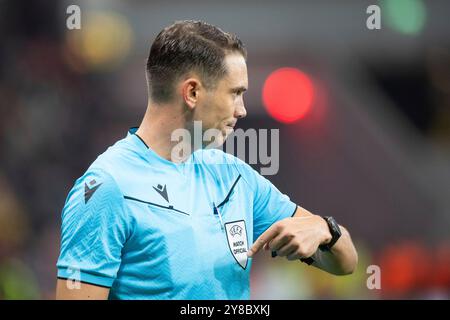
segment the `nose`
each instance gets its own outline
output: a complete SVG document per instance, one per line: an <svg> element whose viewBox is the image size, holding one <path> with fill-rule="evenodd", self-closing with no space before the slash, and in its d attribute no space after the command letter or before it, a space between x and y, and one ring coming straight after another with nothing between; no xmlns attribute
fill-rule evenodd
<svg viewBox="0 0 450 320"><path fill-rule="evenodd" d="M243 104L238 107L237 107L235 111L235 115L234 116L239 119L241 119L245 117L246 117L247 113L245 106Z"/></svg>

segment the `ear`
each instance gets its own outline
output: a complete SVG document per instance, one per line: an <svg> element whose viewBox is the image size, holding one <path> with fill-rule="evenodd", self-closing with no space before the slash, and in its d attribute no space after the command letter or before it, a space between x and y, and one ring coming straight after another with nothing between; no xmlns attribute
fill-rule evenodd
<svg viewBox="0 0 450 320"><path fill-rule="evenodd" d="M199 93L201 86L201 84L199 80L195 78L189 78L185 80L184 80L182 84L182 96L183 100L185 103L191 110L195 108L197 104L198 100Z"/></svg>

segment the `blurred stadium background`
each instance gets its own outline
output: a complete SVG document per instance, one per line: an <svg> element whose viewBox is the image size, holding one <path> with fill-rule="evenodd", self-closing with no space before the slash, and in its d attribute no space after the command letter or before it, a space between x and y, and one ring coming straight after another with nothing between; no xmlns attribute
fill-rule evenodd
<svg viewBox="0 0 450 320"><path fill-rule="evenodd" d="M197 1L48 1L0 1L0 220L0 299L52 299L54 295L61 209L73 182L106 147L125 135L128 128L139 124L146 107L146 93L144 67L151 41L162 28L176 20L198 18L238 34L248 47L250 89L245 99L249 117L237 124L242 128L280 128L280 169L278 174L268 178L300 205L315 213L334 216L351 231L360 255L359 267L354 275L336 278L304 265L262 255L257 257L252 269L252 299L418 299L448 299L450 295L450 29L449 21L450 2L442 0L330 1ZM367 7L377 3L381 8L381 30L366 29ZM68 30L66 9L72 3L81 7L81 30ZM369 290L366 285L368 265L378 265L381 269L381 290ZM272 100L263 90L269 80L276 86L287 87L295 94ZM290 78L289 69L301 77Z"/></svg>

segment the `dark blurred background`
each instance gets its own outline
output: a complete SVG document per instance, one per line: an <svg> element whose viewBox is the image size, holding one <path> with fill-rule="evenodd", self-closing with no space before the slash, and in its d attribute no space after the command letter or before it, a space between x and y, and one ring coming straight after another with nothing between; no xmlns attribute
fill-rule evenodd
<svg viewBox="0 0 450 320"><path fill-rule="evenodd" d="M159 31L176 20L193 19L206 21L238 35L248 47L249 87L246 97L247 118L237 124L242 128L280 128L280 168L278 174L268 178L302 207L320 215L332 215L350 230L360 255L358 270L352 276L334 277L303 265L261 255L257 257L252 269L252 299L352 298L361 299L450 299L450 2L442 0L330 1L188 1L27 1L0 0L0 158L0 299L54 299L61 209L75 179L82 175L92 161L111 144L125 136L128 128L139 124L146 108L147 98L144 67L150 45ZM262 99L269 78L281 86L288 84L294 94L274 105ZM67 6L77 4L81 10L81 30L69 30L66 26ZM373 3L381 7L381 30L368 30L366 8ZM381 271L381 289L370 290L366 285L369 265L378 265ZM299 82L287 82L282 70L295 70L303 75ZM291 100L308 93L313 100L302 104ZM303 109L288 119L286 107ZM270 78L278 70L278 78Z"/></svg>

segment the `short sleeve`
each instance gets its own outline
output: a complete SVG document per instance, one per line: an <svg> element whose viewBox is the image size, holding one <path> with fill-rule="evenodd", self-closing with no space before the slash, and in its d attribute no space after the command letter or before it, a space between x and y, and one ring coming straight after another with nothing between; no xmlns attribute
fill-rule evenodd
<svg viewBox="0 0 450 320"><path fill-rule="evenodd" d="M87 170L89 171L76 181L68 196L62 212L61 239L60 255L57 262L58 277L72 279L107 287L111 287L121 263L121 252L130 232L130 224L124 204L123 195L112 176L101 170Z"/></svg>
<svg viewBox="0 0 450 320"><path fill-rule="evenodd" d="M244 162L239 160L237 163L237 169L243 178L249 186L253 193L253 239L255 240L274 223L285 218L293 216L296 210L297 206L288 196L280 192L269 180L262 176L247 164Z"/></svg>

